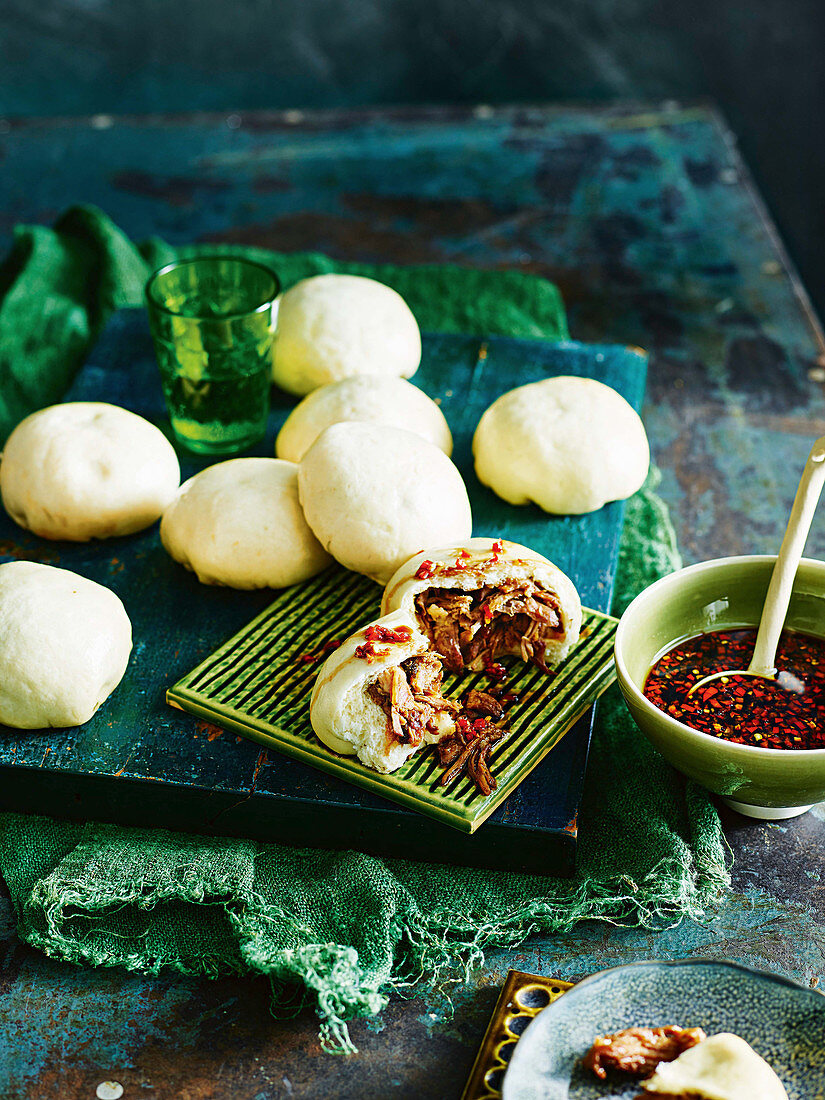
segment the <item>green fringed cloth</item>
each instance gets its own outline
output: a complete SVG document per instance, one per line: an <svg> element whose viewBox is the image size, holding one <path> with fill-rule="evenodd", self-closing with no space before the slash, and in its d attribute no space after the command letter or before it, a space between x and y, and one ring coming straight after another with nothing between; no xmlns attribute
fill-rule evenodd
<svg viewBox="0 0 825 1100"><path fill-rule="evenodd" d="M221 839L0 814L0 869L8 885L21 938L51 955L72 962L156 972L167 966L186 974L260 973L278 982L301 983L316 1000L325 1042L333 1050L352 1051L345 1021L381 1011L389 993L420 981L435 986L479 964L487 947L517 944L532 933L559 933L586 919L656 928L704 913L728 883L727 853L718 816L707 794L672 770L636 730L615 687L601 700L581 811L578 874L571 880L384 860L355 852L304 850L235 839ZM52 229L22 228L0 275L0 427L4 436L24 413L59 398L111 309L138 304L148 270L175 254L158 240L136 249L98 210L75 207ZM335 263L318 255L283 256L243 249L272 264L288 284L308 274L335 269L373 275L394 285L409 301L423 329L563 338L567 326L558 293L551 283L531 276L440 267L397 268ZM680 564L667 512L652 482L627 504L614 612L620 612L636 592Z"/></svg>

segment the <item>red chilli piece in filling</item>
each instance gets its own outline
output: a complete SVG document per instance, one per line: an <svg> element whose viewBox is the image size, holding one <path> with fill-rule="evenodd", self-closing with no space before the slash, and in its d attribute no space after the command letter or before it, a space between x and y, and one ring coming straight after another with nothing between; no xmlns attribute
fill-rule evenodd
<svg viewBox="0 0 825 1100"><path fill-rule="evenodd" d="M372 625L367 628L365 632L365 639L368 641L379 641L399 643L409 641L412 636L412 631L411 627L404 625L397 628L390 628L378 625Z"/></svg>
<svg viewBox="0 0 825 1100"><path fill-rule="evenodd" d="M498 662L494 662L487 656L484 662L484 672L488 680L499 683L503 683L507 677L507 672L505 666Z"/></svg>
<svg viewBox="0 0 825 1100"><path fill-rule="evenodd" d="M434 575L435 569L435 563L429 559L422 562L415 574L415 578L421 580L429 579Z"/></svg>
<svg viewBox="0 0 825 1100"><path fill-rule="evenodd" d="M376 650L375 642L396 643L402 643L409 642L412 636L412 629L404 625L397 628L390 628L378 625L374 625L367 628L365 632L365 643L356 647L354 652L355 658L364 659L369 663L385 655L387 651Z"/></svg>

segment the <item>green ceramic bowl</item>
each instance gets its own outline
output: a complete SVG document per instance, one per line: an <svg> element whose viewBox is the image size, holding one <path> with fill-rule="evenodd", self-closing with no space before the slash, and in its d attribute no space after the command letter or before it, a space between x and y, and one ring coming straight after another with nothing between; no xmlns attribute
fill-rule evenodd
<svg viewBox="0 0 825 1100"><path fill-rule="evenodd" d="M673 573L650 586L631 603L621 619L614 645L619 684L637 725L672 765L724 799L731 807L748 816L774 820L800 815L825 798L825 749L793 751L752 747L725 741L693 729L662 712L645 698L642 690L648 672L660 655L679 641L705 631L757 626L775 560L774 556L740 556L707 561ZM786 623L787 627L825 638L825 562L803 558L798 571Z"/></svg>

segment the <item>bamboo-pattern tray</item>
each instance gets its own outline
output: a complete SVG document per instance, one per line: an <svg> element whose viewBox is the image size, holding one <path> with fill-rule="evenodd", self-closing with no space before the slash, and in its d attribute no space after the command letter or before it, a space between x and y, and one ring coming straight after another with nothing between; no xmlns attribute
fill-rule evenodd
<svg viewBox="0 0 825 1100"><path fill-rule="evenodd" d="M615 678L612 650L617 620L600 612L585 609L582 637L563 664L551 675L513 658L504 658L508 671L507 688L519 697L508 713L509 734L493 747L489 762L498 787L484 797L466 775L447 787L439 785L442 772L434 752L422 749L389 776L365 767L355 758L334 754L316 738L309 723L309 698L321 661L308 663L301 659L333 639L341 640L379 615L380 590L369 580L335 566L307 583L286 590L262 613L167 691L168 703L422 813L466 833L473 833L543 758ZM486 674L466 672L445 677L445 692L454 696L474 687L485 688Z"/></svg>

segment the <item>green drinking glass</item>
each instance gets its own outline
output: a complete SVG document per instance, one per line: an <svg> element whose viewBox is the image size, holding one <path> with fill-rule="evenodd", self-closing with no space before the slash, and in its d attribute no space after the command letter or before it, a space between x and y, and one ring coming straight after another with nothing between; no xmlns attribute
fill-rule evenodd
<svg viewBox="0 0 825 1100"><path fill-rule="evenodd" d="M272 347L275 328L274 302L281 288L277 276L265 266L239 257L219 255L175 262L162 267L149 278L145 289L151 332L160 369L162 385L173 432L181 444L193 452L212 455L236 453L256 443L265 432L270 396Z"/></svg>

